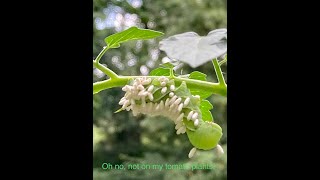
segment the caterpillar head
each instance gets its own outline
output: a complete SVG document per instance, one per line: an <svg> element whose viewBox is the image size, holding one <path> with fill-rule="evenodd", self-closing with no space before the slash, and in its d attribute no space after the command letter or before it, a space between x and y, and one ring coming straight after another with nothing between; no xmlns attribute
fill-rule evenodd
<svg viewBox="0 0 320 180"><path fill-rule="evenodd" d="M216 147L222 135L222 131L220 126L212 122L202 120L202 114L200 108L200 96L192 95L187 87L186 83L182 82L179 87L176 88L174 79L170 79L166 77L162 76L153 79L144 77L134 79L134 80L121 89L126 92L123 98L120 100L119 105L122 105L122 110L132 111L134 116L141 114L145 114L153 116L161 115L170 119L175 123L176 134L184 134L186 131L191 144L195 147L189 152L189 157L192 157L196 150L196 148L204 150L208 150Z"/></svg>
<svg viewBox="0 0 320 180"><path fill-rule="evenodd" d="M196 147L198 149L208 150L213 148L217 146L220 139L222 135L222 130L220 126L215 123L206 121L202 121L199 125L197 129L194 131L187 129L187 134L190 141L192 145Z"/></svg>

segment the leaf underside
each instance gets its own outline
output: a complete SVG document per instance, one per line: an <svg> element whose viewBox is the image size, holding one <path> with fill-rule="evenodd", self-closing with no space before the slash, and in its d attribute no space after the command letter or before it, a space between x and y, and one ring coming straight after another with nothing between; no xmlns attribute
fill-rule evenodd
<svg viewBox="0 0 320 180"><path fill-rule="evenodd" d="M128 29L123 31L109 36L105 38L105 41L109 49L110 48L116 48L120 47L120 43L121 43L132 40L143 40L150 39L163 35L163 33L161 32L148 29L141 29L134 26Z"/></svg>
<svg viewBox="0 0 320 180"><path fill-rule="evenodd" d="M209 32L207 36L200 36L194 32L188 32L171 36L167 38L160 41L159 45L160 50L165 51L168 57L181 61L188 64L193 68L195 68L213 59L221 56L227 52L227 29L217 29Z"/></svg>

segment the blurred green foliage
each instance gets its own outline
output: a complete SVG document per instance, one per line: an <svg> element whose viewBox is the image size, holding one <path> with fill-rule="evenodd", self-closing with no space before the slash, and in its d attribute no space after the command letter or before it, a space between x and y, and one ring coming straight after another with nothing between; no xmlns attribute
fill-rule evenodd
<svg viewBox="0 0 320 180"><path fill-rule="evenodd" d="M93 119L94 127L93 156L94 180L111 179L119 180L132 179L193 179L212 179L219 180L226 179L227 169L227 113L226 108L227 98L216 95L207 98L215 106L211 111L215 122L221 126L224 133L220 143L224 147L225 155L219 156L213 151L198 151L192 159L188 159L188 154L192 147L187 138L187 134L175 135L174 123L163 117L151 117L145 116L133 117L131 112L123 111L117 114L113 113L121 107L117 104L124 93L120 88L112 88L101 92L93 96ZM153 69L159 67L159 64L167 62L166 54L158 50L158 43L161 39L183 32L193 31L201 35L205 35L212 30L219 28L227 28L226 0L172 0L168 1L156 0L93 0L93 19L94 23L93 44L93 58L97 56L105 44L104 38L132 26L151 29L164 32L164 36L151 40L127 42L119 48L109 50L102 58L100 62L106 65L120 75L146 75ZM215 168L211 170L116 170L103 170L101 167L103 163L120 164L126 165L135 163L146 164L183 164L191 166L193 164L209 164ZM194 69L185 64L178 73L186 74L196 70L207 74L208 81L216 82L213 64L209 63ZM95 69L93 69L93 82L104 80L108 78ZM222 68L227 82L227 64L223 64Z"/></svg>

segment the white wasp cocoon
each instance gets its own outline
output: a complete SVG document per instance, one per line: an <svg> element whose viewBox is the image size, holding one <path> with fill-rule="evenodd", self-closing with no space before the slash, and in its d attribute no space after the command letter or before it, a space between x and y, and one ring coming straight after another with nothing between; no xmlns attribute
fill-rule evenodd
<svg viewBox="0 0 320 180"><path fill-rule="evenodd" d="M183 128L181 132L181 134L184 134L186 131L186 126L183 126Z"/></svg>
<svg viewBox="0 0 320 180"><path fill-rule="evenodd" d="M138 95L139 96L145 96L149 93L143 90L139 92Z"/></svg>
<svg viewBox="0 0 320 180"><path fill-rule="evenodd" d="M126 93L124 97L127 98L131 98L131 93Z"/></svg>
<svg viewBox="0 0 320 180"><path fill-rule="evenodd" d="M154 98L152 93L148 93L148 97L150 101L153 101Z"/></svg>
<svg viewBox="0 0 320 180"><path fill-rule="evenodd" d="M159 110L160 108L160 104L159 104L156 106L156 110Z"/></svg>
<svg viewBox="0 0 320 180"><path fill-rule="evenodd" d="M175 90L175 86L174 85L170 85L170 90L173 91Z"/></svg>
<svg viewBox="0 0 320 180"><path fill-rule="evenodd" d="M145 80L141 83L144 85L147 85L151 83L151 78L149 78Z"/></svg>
<svg viewBox="0 0 320 180"><path fill-rule="evenodd" d="M191 98L187 97L184 102L184 107L185 107L189 104L190 100L190 99Z"/></svg>
<svg viewBox="0 0 320 180"><path fill-rule="evenodd" d="M160 110L162 110L165 106L164 105L164 101L162 99L160 102Z"/></svg>
<svg viewBox="0 0 320 180"><path fill-rule="evenodd" d="M194 111L190 111L187 117L187 120L190 120L192 118L193 112Z"/></svg>
<svg viewBox="0 0 320 180"><path fill-rule="evenodd" d="M177 123L181 121L182 121L183 117L184 117L184 113L181 113L177 119L176 119L175 123Z"/></svg>
<svg viewBox="0 0 320 180"><path fill-rule="evenodd" d="M171 104L169 108L170 111L174 109L175 107L176 109L176 105L175 104Z"/></svg>
<svg viewBox="0 0 320 180"><path fill-rule="evenodd" d="M122 108L123 109L124 109L130 104L129 100L125 100L123 105Z"/></svg>
<svg viewBox="0 0 320 180"><path fill-rule="evenodd" d="M178 111L181 112L183 107L183 103L181 103L178 107Z"/></svg>
<svg viewBox="0 0 320 180"><path fill-rule="evenodd" d="M167 90L167 87L163 87L161 91L162 94L165 94Z"/></svg>
<svg viewBox="0 0 320 180"><path fill-rule="evenodd" d="M136 80L135 81L132 86L135 87L137 87L138 83L138 81L140 85L140 81Z"/></svg>
<svg viewBox="0 0 320 180"><path fill-rule="evenodd" d="M169 107L169 103L170 99L168 98L167 98L164 105L165 107Z"/></svg>
<svg viewBox="0 0 320 180"><path fill-rule="evenodd" d="M166 82L161 82L160 85L162 86L166 86Z"/></svg>
<svg viewBox="0 0 320 180"><path fill-rule="evenodd" d="M160 81L165 81L163 80L167 77L161 76L157 79Z"/></svg>
<svg viewBox="0 0 320 180"><path fill-rule="evenodd" d="M190 119L194 120L198 118L198 113L196 111L192 116L192 118Z"/></svg>
<svg viewBox="0 0 320 180"><path fill-rule="evenodd" d="M183 122L181 121L177 123L175 127L176 131L177 130L181 127L183 126Z"/></svg>
<svg viewBox="0 0 320 180"><path fill-rule="evenodd" d="M192 158L196 152L196 148L194 146L190 151L188 155L189 158Z"/></svg>
<svg viewBox="0 0 320 180"><path fill-rule="evenodd" d="M148 87L147 91L150 92L154 89L154 85L152 85Z"/></svg>
<svg viewBox="0 0 320 180"><path fill-rule="evenodd" d="M194 121L194 126L198 126L199 125L199 121L200 120L196 119Z"/></svg>
<svg viewBox="0 0 320 180"><path fill-rule="evenodd" d="M173 97L174 95L173 91L172 93L171 91L169 94L169 97Z"/></svg>
<svg viewBox="0 0 320 180"><path fill-rule="evenodd" d="M180 104L180 103L182 99L180 97L173 103L176 105Z"/></svg>
<svg viewBox="0 0 320 180"><path fill-rule="evenodd" d="M175 95L170 99L169 104L173 104L177 98L177 96Z"/></svg>
<svg viewBox="0 0 320 180"><path fill-rule="evenodd" d="M185 132L185 126L181 126L176 132L176 134L183 134L181 133Z"/></svg>
<svg viewBox="0 0 320 180"><path fill-rule="evenodd" d="M137 87L140 91L144 90L144 86L140 84L140 85L137 86Z"/></svg>
<svg viewBox="0 0 320 180"><path fill-rule="evenodd" d="M126 100L127 99L121 99L119 103L119 105L123 105Z"/></svg>
<svg viewBox="0 0 320 180"><path fill-rule="evenodd" d="M127 91L128 89L128 85L125 85L122 89L122 91Z"/></svg>

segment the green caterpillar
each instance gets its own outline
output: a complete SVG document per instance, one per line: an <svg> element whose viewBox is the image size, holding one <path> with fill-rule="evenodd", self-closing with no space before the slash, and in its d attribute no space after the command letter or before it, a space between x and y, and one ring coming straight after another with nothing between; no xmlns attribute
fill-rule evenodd
<svg viewBox="0 0 320 180"><path fill-rule="evenodd" d="M189 154L190 159L195 153L197 149L208 150L217 146L220 151L222 151L221 147L218 143L222 135L222 130L220 126L212 121L206 121L202 120L202 114L200 108L200 96L192 95L187 87L186 83L182 82L179 87L176 88L174 80L163 76L152 79L145 77L136 78L129 83L130 85L123 86L122 90L126 92L123 98L120 100L119 105L122 105L122 110L132 111L134 116L141 114L147 114L153 116L157 116L159 115L164 116L172 120L175 124L176 134L182 134L187 133L189 140L194 147L191 150Z"/></svg>

